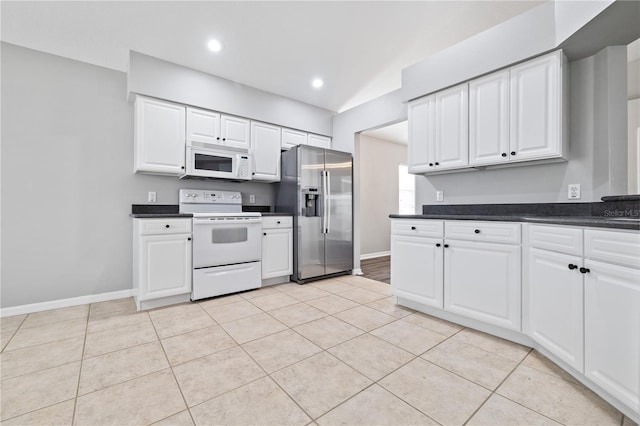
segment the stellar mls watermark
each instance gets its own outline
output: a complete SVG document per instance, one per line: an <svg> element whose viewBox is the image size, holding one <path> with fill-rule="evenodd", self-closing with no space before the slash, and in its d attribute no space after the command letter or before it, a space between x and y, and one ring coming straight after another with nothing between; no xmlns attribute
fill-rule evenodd
<svg viewBox="0 0 640 426"><path fill-rule="evenodd" d="M605 209L603 212L603 216L608 217L640 217L640 209Z"/></svg>

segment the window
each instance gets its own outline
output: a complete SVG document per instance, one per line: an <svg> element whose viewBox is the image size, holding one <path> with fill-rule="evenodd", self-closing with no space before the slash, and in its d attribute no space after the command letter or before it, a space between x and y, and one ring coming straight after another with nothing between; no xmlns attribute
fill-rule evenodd
<svg viewBox="0 0 640 426"><path fill-rule="evenodd" d="M408 173L408 167L404 164L400 164L398 168L399 174L399 205L398 214L415 214L415 176Z"/></svg>

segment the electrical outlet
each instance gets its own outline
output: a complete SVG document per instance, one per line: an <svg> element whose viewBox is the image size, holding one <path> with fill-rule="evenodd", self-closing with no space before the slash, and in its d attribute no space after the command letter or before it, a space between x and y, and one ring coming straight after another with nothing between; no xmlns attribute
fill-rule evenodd
<svg viewBox="0 0 640 426"><path fill-rule="evenodd" d="M151 191L149 192L148 193L148 202L153 203L157 202L156 201L156 198L157 194L155 191Z"/></svg>
<svg viewBox="0 0 640 426"><path fill-rule="evenodd" d="M580 185L581 184L569 184L568 187L568 199L579 199L581 198Z"/></svg>
<svg viewBox="0 0 640 426"><path fill-rule="evenodd" d="M249 197L249 203L251 204L255 204L256 200L255 201L255 196L254 194L250 194Z"/></svg>
<svg viewBox="0 0 640 426"><path fill-rule="evenodd" d="M443 191L436 191L436 201L442 201L444 200Z"/></svg>

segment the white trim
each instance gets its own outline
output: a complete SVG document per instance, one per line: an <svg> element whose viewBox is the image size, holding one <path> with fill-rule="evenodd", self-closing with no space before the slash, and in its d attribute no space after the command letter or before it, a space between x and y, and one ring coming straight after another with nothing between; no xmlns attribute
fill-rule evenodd
<svg viewBox="0 0 640 426"><path fill-rule="evenodd" d="M131 297L134 295L134 290L132 289L118 291L77 297L30 304L4 308L0 309L0 317L31 313L55 309L68 307L117 299Z"/></svg>
<svg viewBox="0 0 640 426"><path fill-rule="evenodd" d="M382 252L378 252L365 254L361 254L360 256L360 260L364 260L381 257L388 256L392 255L390 251L384 251Z"/></svg>
<svg viewBox="0 0 640 426"><path fill-rule="evenodd" d="M357 269L353 269L352 271L352 275L363 275L362 269L358 268Z"/></svg>

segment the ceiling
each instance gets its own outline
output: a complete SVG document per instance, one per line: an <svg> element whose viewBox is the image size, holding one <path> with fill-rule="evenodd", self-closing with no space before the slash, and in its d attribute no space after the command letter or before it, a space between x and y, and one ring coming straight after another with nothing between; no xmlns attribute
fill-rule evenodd
<svg viewBox="0 0 640 426"><path fill-rule="evenodd" d="M365 1L229 2L207 1L43 1L1 1L1 37L3 41L121 71L127 72L129 50L137 51L264 90L339 112L399 88L401 83L401 70L443 49L538 5L542 1ZM215 36L225 44L222 52L214 55L206 49L206 42ZM310 81L315 77L324 78L325 86L319 90L311 88Z"/></svg>

